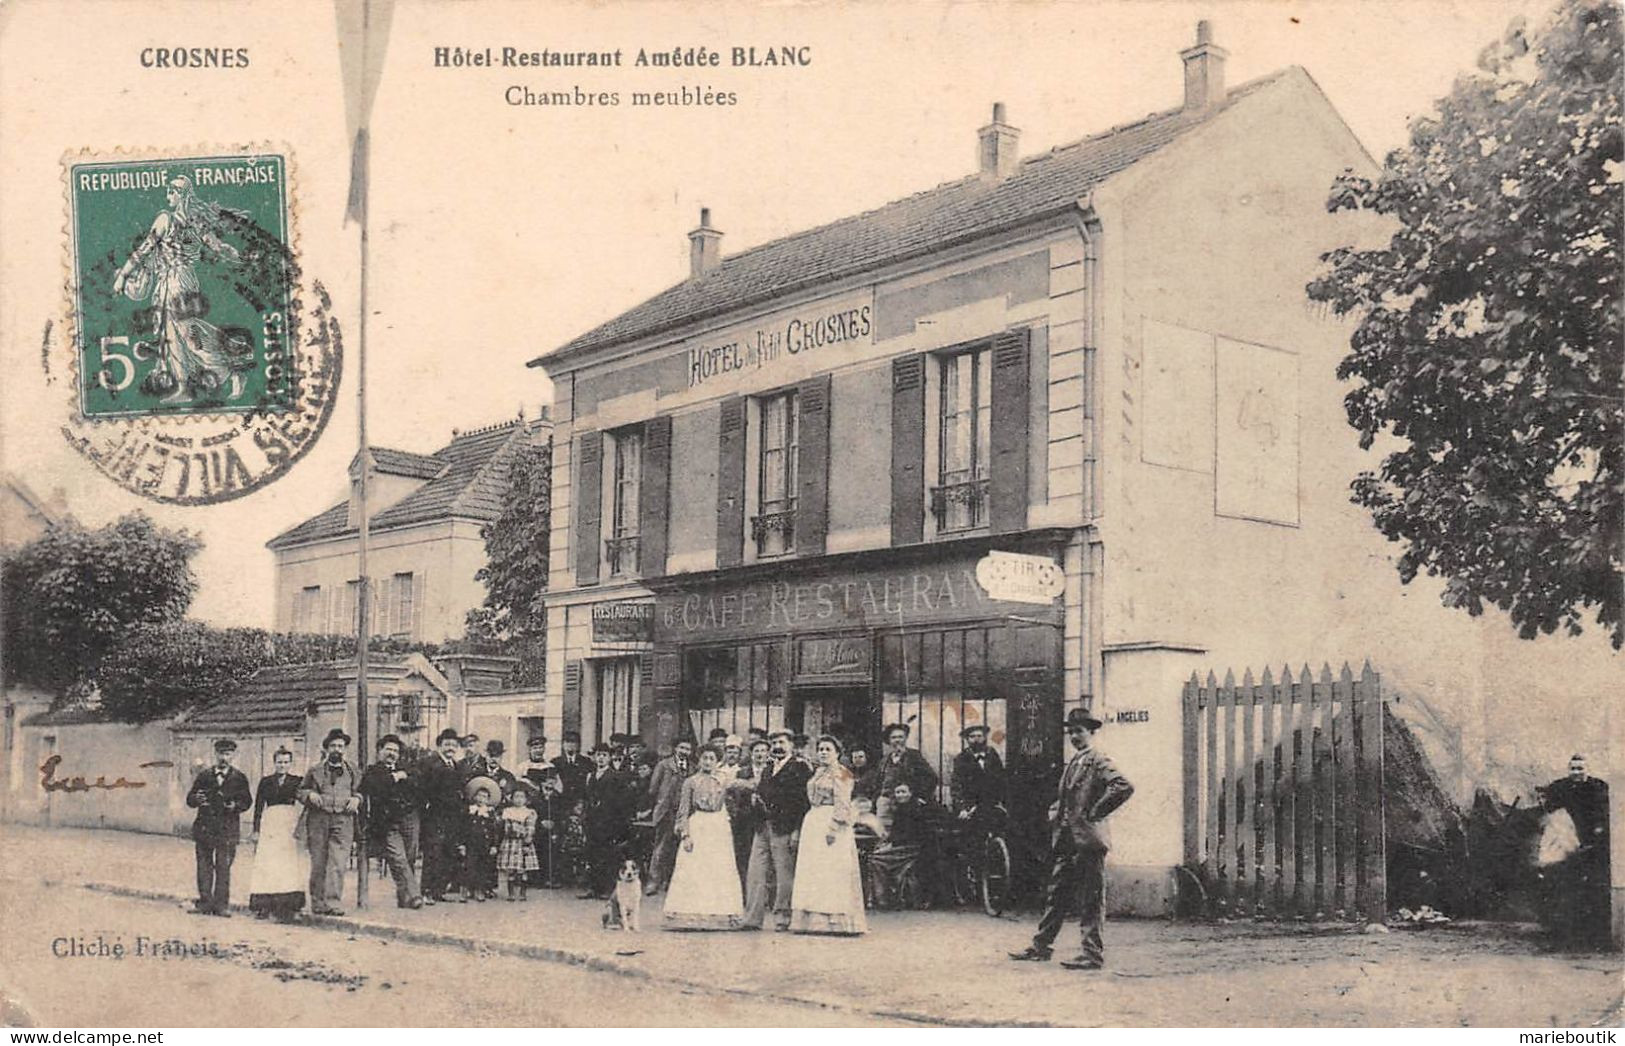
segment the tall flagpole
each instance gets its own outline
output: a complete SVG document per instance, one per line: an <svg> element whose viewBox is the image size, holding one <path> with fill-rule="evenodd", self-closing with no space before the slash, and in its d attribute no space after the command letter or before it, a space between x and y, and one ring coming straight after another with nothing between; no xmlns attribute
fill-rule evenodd
<svg viewBox="0 0 1625 1046"><path fill-rule="evenodd" d="M371 145L364 122L357 132L352 161L352 182L358 177L363 180L359 190L360 258L359 294L360 316L358 329L357 390L359 462L358 557L359 573L357 627L357 727L356 731L358 768L369 756L369 649L371 625L371 590L368 564L369 532L368 482L371 462L367 436L367 372L369 213L367 198L368 154ZM364 909L368 901L369 871L365 833L359 832L356 907ZM363 0L362 67L364 77L369 69L370 3ZM352 194L358 190L352 183Z"/></svg>

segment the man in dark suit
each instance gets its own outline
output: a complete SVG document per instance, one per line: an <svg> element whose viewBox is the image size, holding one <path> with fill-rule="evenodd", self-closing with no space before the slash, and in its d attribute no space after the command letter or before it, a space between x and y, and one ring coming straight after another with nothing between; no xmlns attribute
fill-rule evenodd
<svg viewBox="0 0 1625 1046"><path fill-rule="evenodd" d="M397 735L389 734L379 741L380 760L365 770L359 788L368 803L366 823L369 837L378 844L395 884L398 907L416 909L423 905L419 878L408 857L417 844L420 826L420 801L414 776L403 763L404 743Z"/></svg>
<svg viewBox="0 0 1625 1046"><path fill-rule="evenodd" d="M446 728L436 738L437 751L424 759L419 767L418 783L422 810L423 863L422 870L422 886L425 905L439 902L455 877L459 866L457 851L466 808L463 787L465 778L459 758L462 742L456 730Z"/></svg>
<svg viewBox="0 0 1625 1046"><path fill-rule="evenodd" d="M1071 970L1099 970L1103 965L1104 863L1110 840L1104 820L1133 794L1133 786L1104 755L1092 748L1091 736L1103 723L1081 708L1071 710L1066 719L1066 730L1075 752L1061 775L1057 800L1051 807L1053 861L1046 893L1045 908L1031 946L1009 956L1020 961L1047 961L1069 909L1076 905L1082 928L1082 952L1075 958L1061 964Z"/></svg>
<svg viewBox="0 0 1625 1046"><path fill-rule="evenodd" d="M810 806L806 788L812 772L809 766L794 755L792 731L780 730L772 732L770 760L761 771L752 796L752 805L757 817L747 874L745 928L761 929L770 904L774 914L776 929L782 931L789 928L797 839L802 820Z"/></svg>
<svg viewBox="0 0 1625 1046"><path fill-rule="evenodd" d="M512 794L517 784L517 777L501 764L505 754L505 745L499 739L493 739L486 743L484 765L484 774L497 782L501 794L497 798L500 803L505 803Z"/></svg>
<svg viewBox="0 0 1625 1046"><path fill-rule="evenodd" d="M657 763L651 780L649 795L655 834L646 893L653 894L669 886L675 863L677 842L675 827L678 804L683 782L696 771L692 741L683 739L676 742L672 755Z"/></svg>
<svg viewBox="0 0 1625 1046"><path fill-rule="evenodd" d="M627 850L636 801L630 774L612 769L609 745L598 744L591 753L595 769L582 785L583 803L582 814L587 866L582 898L607 897L612 888L616 871Z"/></svg>
<svg viewBox="0 0 1625 1046"><path fill-rule="evenodd" d="M195 847L198 896L192 913L229 917L230 874L240 836L240 816L254 805L246 775L231 765L238 745L230 739L219 739L214 743L215 765L200 772L186 795L187 806L197 810L192 831Z"/></svg>
<svg viewBox="0 0 1625 1046"><path fill-rule="evenodd" d="M960 820L983 823L998 818L998 809L1006 804L1007 784L1005 770L998 752L988 745L989 731L985 724L973 724L961 729L960 736L966 747L954 758L951 780L951 796L954 811Z"/></svg>
<svg viewBox="0 0 1625 1046"><path fill-rule="evenodd" d="M553 760L553 766L557 769L564 787L563 797L567 802L576 803L583 799L586 779L594 772L594 760L580 751L581 738L579 732L571 730L563 733L561 741L561 755Z"/></svg>

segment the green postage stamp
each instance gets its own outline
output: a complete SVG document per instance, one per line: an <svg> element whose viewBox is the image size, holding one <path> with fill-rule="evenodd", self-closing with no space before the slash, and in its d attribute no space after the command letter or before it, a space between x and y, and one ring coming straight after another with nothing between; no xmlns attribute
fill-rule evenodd
<svg viewBox="0 0 1625 1046"><path fill-rule="evenodd" d="M295 244L296 205L287 154L275 151L200 153L104 159L70 156L66 170L75 404L66 435L101 471L135 493L176 504L210 503L244 495L282 474L309 448L329 417L340 371L340 343L326 293L318 282L303 287Z"/></svg>

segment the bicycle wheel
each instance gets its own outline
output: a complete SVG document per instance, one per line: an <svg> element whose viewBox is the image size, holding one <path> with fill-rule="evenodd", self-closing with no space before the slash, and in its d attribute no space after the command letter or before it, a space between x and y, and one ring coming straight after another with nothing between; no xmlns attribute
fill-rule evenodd
<svg viewBox="0 0 1625 1046"><path fill-rule="evenodd" d="M1008 905L1010 899L1012 866L1008 848L1004 840L997 836L990 836L984 845L982 866L980 878L980 893L984 911L990 916L996 917L1001 915Z"/></svg>

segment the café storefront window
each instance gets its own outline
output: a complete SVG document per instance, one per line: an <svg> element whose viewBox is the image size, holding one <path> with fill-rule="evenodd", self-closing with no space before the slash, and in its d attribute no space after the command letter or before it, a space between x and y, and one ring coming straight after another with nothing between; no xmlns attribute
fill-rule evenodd
<svg viewBox="0 0 1625 1046"><path fill-rule="evenodd" d="M686 649L683 659L683 706L694 737L704 740L715 727L743 737L752 725L770 730L785 726L784 677L784 652L782 643L768 642Z"/></svg>

